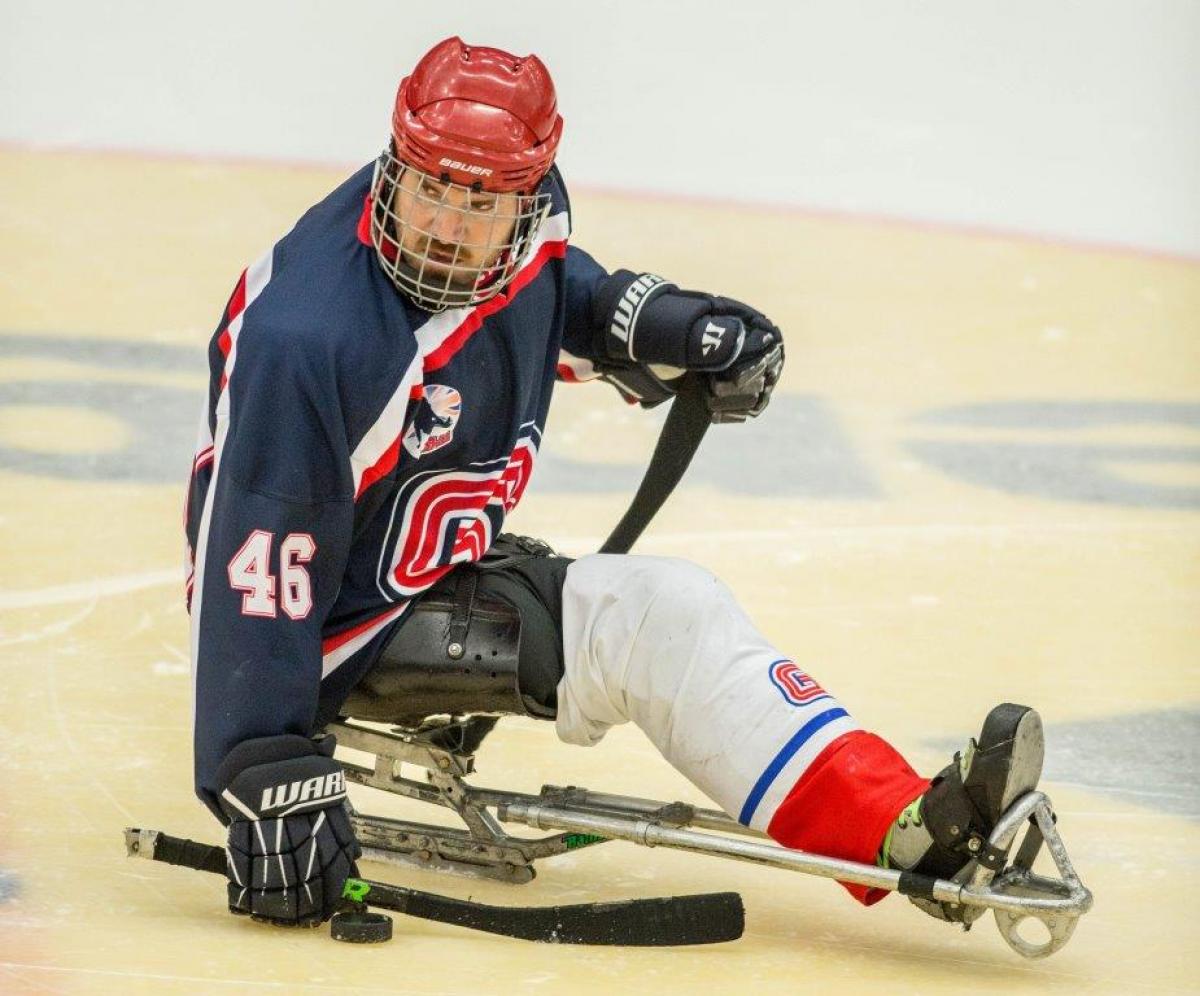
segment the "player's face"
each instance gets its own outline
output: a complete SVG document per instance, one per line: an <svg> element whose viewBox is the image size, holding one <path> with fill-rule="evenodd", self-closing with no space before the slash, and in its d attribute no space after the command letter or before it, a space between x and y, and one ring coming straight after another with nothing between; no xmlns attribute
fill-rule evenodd
<svg viewBox="0 0 1200 996"><path fill-rule="evenodd" d="M457 184L443 183L417 170L405 169L395 189L393 209L399 223L399 245L404 262L413 269L456 286L472 287L496 265L502 252L510 243L520 205L517 194L475 191Z"/></svg>

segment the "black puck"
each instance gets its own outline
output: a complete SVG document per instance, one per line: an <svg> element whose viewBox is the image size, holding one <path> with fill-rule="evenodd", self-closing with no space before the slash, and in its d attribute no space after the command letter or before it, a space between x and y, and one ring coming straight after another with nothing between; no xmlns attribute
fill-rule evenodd
<svg viewBox="0 0 1200 996"><path fill-rule="evenodd" d="M331 935L334 940L352 943L378 943L390 940L393 934L393 925L391 917L385 914L362 911L336 913L331 919Z"/></svg>

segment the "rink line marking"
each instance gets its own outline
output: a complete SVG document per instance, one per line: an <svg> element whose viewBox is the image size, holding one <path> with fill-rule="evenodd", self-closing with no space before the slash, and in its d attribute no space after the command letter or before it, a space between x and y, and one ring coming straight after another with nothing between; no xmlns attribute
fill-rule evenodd
<svg viewBox="0 0 1200 996"><path fill-rule="evenodd" d="M992 536L1012 538L1049 534L1103 535L1122 533L1200 534L1200 527L1184 524L1158 523L1124 524L1030 523L1026 524L954 524L807 526L802 524L783 529L758 530L754 529L673 532L650 534L639 541L643 547L658 547L679 544L796 540L831 537L861 536L865 543L882 536L929 538L954 538L964 536ZM182 574L176 567L108 577L91 581L26 590L0 591L0 611L54 605L107 597L179 582ZM608 536L549 533L543 536L553 546L580 546L597 549Z"/></svg>
<svg viewBox="0 0 1200 996"><path fill-rule="evenodd" d="M657 547L700 542L732 542L798 540L831 536L861 536L865 540L873 540L882 535L928 539L994 535L1003 538L1050 534L1101 535L1128 533L1200 534L1200 528L1183 524L1161 523L1062 523L1001 523L949 525L934 522L920 526L800 526L784 529L718 529L679 533L658 533L643 537L641 545ZM0 611L90 601L180 582L180 572L175 567L67 584L9 592L0 591ZM599 547L607 536L559 534L546 534L546 540L555 546Z"/></svg>
<svg viewBox="0 0 1200 996"><path fill-rule="evenodd" d="M7 647L22 644L36 642L48 637L61 635L89 617L95 610L96 604L93 599L81 611L64 619L60 619L34 630L21 633L11 638L0 640L0 647Z"/></svg>
<svg viewBox="0 0 1200 996"><path fill-rule="evenodd" d="M28 590L0 591L0 610L6 610L39 607L103 598L181 581L181 573L178 568L173 568L102 578L95 580Z"/></svg>
<svg viewBox="0 0 1200 996"><path fill-rule="evenodd" d="M55 657L52 653L49 658L46 671L46 688L49 696L52 716L59 731L60 742L65 743L72 755L78 758L82 756L69 725L63 712L58 690L57 669ZM117 810L130 826L138 822L133 815L113 794L100 777L94 779L91 783ZM77 814L83 823L94 829L90 823L90 810L88 815L81 813L74 793L68 793L70 800L68 804ZM152 884L151 889L159 898L165 898L157 886Z"/></svg>
<svg viewBox="0 0 1200 996"><path fill-rule="evenodd" d="M59 695L56 655L50 654L46 670L46 689L50 702L50 711L59 732L60 740L75 758L81 758L81 753L63 711ZM126 808L105 783L103 778L97 777L91 784L122 816L129 826L138 822L130 811ZM96 829L92 821L92 811L83 812L74 792L63 793L67 807L75 813L77 821L95 834ZM169 899L158 882L144 878L140 884L162 903L169 903ZM93 598L85 608L83 615L87 615L94 611L97 602Z"/></svg>
<svg viewBox="0 0 1200 996"><path fill-rule="evenodd" d="M180 662L190 667L190 657L179 649L162 640L161 646L169 653L173 656Z"/></svg>
<svg viewBox="0 0 1200 996"><path fill-rule="evenodd" d="M93 975L162 980L196 982L209 985L238 986L252 986L261 988L284 989L291 991L316 990L332 992L370 992L393 993L399 996L456 996L458 990L407 989L367 987L361 984L346 986L292 980L277 982L257 980L191 976L146 972L39 965L30 963L0 962L0 968L67 973L79 975Z"/></svg>
<svg viewBox="0 0 1200 996"><path fill-rule="evenodd" d="M999 531L1009 534L1123 532L1135 528L1144 531L1169 532L1181 531L1179 527L1167 525L1131 527L1068 525L1058 526L940 526L824 527L808 529L758 531L744 530L664 534L643 539L642 544L650 547L689 544L702 540L715 543L752 541L775 542L779 540L842 534L863 534L865 539L881 533L903 533L917 536L933 534L950 536L980 534ZM84 601L93 603L79 615L52 623L39 630L0 641L0 647L31 642L66 631L91 613L100 599L179 582L179 572L174 568L99 579L94 581L21 591L0 591L0 611L68 604ZM826 612L837 609L893 609L899 602L854 603L796 608L800 610ZM603 542L604 537L552 536L547 541L559 549L577 544L595 548ZM1190 604L1196 596L1182 594L1176 599L1155 598L1155 602L1169 601ZM1025 604L1020 601L1001 600L987 603L993 605ZM168 647L181 660L188 660L177 649Z"/></svg>

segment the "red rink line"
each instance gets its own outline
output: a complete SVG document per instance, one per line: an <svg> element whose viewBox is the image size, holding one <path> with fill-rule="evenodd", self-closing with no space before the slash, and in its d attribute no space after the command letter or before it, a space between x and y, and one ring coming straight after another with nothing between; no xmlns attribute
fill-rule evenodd
<svg viewBox="0 0 1200 996"><path fill-rule="evenodd" d="M984 239L1013 241L1093 253L1128 256L1200 267L1200 255L1146 248L1121 243L1063 237L974 223L925 220L879 212L845 210L763 200L739 199L593 184L573 183L571 188L591 195L719 208L737 208L756 213L785 214L821 220L840 221ZM292 171L311 171L349 173L364 164L326 160L248 155L195 153L164 150L152 151L126 147L110 147L0 140L0 151L71 153L169 163L197 163L257 168L270 167Z"/></svg>

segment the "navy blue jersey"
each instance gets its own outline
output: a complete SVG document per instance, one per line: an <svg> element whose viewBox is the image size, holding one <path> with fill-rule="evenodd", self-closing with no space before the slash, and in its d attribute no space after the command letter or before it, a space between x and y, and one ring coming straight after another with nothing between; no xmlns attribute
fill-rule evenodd
<svg viewBox="0 0 1200 996"><path fill-rule="evenodd" d="M590 374L590 297L605 271L585 253L567 244L570 227L567 197L557 170L542 181L553 206L525 263L504 293L476 306L429 314L406 301L381 270L368 234L366 207L372 168L365 167L305 214L288 234L242 275L209 348L210 380L186 510L192 659L195 681L195 776L199 796L213 807L215 770L226 753L244 739L287 733L309 735L332 716L419 595L450 569L483 556L530 481L556 377L582 380Z"/></svg>

